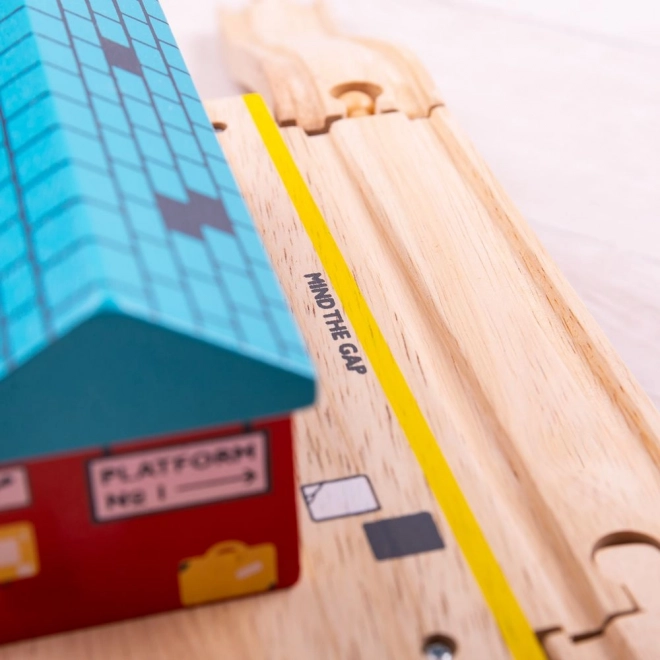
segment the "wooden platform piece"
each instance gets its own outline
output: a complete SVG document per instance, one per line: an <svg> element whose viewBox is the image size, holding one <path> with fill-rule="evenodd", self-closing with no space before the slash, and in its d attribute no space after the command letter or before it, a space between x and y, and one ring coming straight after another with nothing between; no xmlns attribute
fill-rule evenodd
<svg viewBox="0 0 660 660"><path fill-rule="evenodd" d="M339 310L344 318L348 312L332 285L311 292L309 274L317 274L328 283L330 279L302 224L243 101L226 100L209 106L211 115L229 127L219 136L250 208L261 220L264 240L297 318L302 318L305 336L320 371L320 404L297 418L298 470L301 485L367 475L380 505L380 511L343 519L314 522L308 510L302 510L302 540L305 563L303 583L288 595L285 632L273 645L286 650L281 657L302 657L314 647L312 637L298 647L292 645L290 621L299 621L301 630L316 631L322 646L334 649L327 657L386 658L416 657L425 638L442 633L456 641L465 657L507 657L501 638L448 526L428 487L424 486L424 476L378 378L367 359L358 331L350 322L342 323L352 337L334 340L324 315ZM389 561L376 562L363 529L363 523L430 511L445 542L445 549ZM339 349L346 343L353 343L368 372L349 371ZM315 303L318 294L335 302L333 309L324 310ZM311 588L313 596L303 602L303 594Z"/></svg>

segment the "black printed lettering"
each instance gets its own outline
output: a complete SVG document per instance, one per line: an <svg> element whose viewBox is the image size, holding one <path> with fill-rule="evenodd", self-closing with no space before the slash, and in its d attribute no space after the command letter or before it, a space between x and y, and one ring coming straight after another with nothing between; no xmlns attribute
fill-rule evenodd
<svg viewBox="0 0 660 660"><path fill-rule="evenodd" d="M316 304L323 309L333 309L334 311L323 314L323 318L331 337L334 341L351 339L352 336L340 309L334 309L336 305L335 300L331 294L330 288L320 273L310 273L303 276L307 279L309 289L313 293ZM362 357L358 355L358 348L353 344L342 344L339 348L340 355L344 361L347 370L362 375L367 374L367 368Z"/></svg>

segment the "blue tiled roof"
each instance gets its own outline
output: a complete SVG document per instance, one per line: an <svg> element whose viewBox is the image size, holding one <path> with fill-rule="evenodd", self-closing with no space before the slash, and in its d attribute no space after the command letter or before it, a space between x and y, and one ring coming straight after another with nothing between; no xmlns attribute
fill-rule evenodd
<svg viewBox="0 0 660 660"><path fill-rule="evenodd" d="M157 0L3 0L0 9L0 426L0 460L157 434L288 411L312 402L315 374L252 221Z"/></svg>

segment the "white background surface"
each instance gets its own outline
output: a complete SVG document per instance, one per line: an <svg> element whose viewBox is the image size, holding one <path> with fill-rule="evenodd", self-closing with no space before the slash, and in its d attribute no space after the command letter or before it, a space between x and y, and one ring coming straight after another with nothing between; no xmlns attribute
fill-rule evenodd
<svg viewBox="0 0 660 660"><path fill-rule="evenodd" d="M644 387L660 408L660 1L654 0L326 0L341 29L410 46L428 68L449 107L542 240ZM161 0L201 94L207 98L242 92L227 79L217 43L217 9L221 6L241 6L240 0Z"/></svg>

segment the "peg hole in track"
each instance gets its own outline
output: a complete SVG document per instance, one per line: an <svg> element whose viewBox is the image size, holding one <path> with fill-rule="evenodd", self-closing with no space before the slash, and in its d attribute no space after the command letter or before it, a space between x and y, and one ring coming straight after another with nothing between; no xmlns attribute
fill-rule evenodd
<svg viewBox="0 0 660 660"><path fill-rule="evenodd" d="M426 638L423 645L422 650L424 660L453 660L456 656L457 645L455 641L449 637L442 635L433 635Z"/></svg>
<svg viewBox="0 0 660 660"><path fill-rule="evenodd" d="M223 122L218 121L214 121L216 122L213 122L213 127L216 133L222 132L226 130L227 128L227 124Z"/></svg>
<svg viewBox="0 0 660 660"><path fill-rule="evenodd" d="M626 530L609 534L600 539L594 546L592 553L592 559L595 558L599 551L617 546L623 546L633 544L637 544L648 545L660 550L660 542L656 539L646 534L630 530Z"/></svg>
<svg viewBox="0 0 660 660"><path fill-rule="evenodd" d="M375 114L377 97L382 94L383 90L380 86L366 82L351 82L335 86L331 91L332 95L345 103L347 110L347 116L350 118L371 115Z"/></svg>

